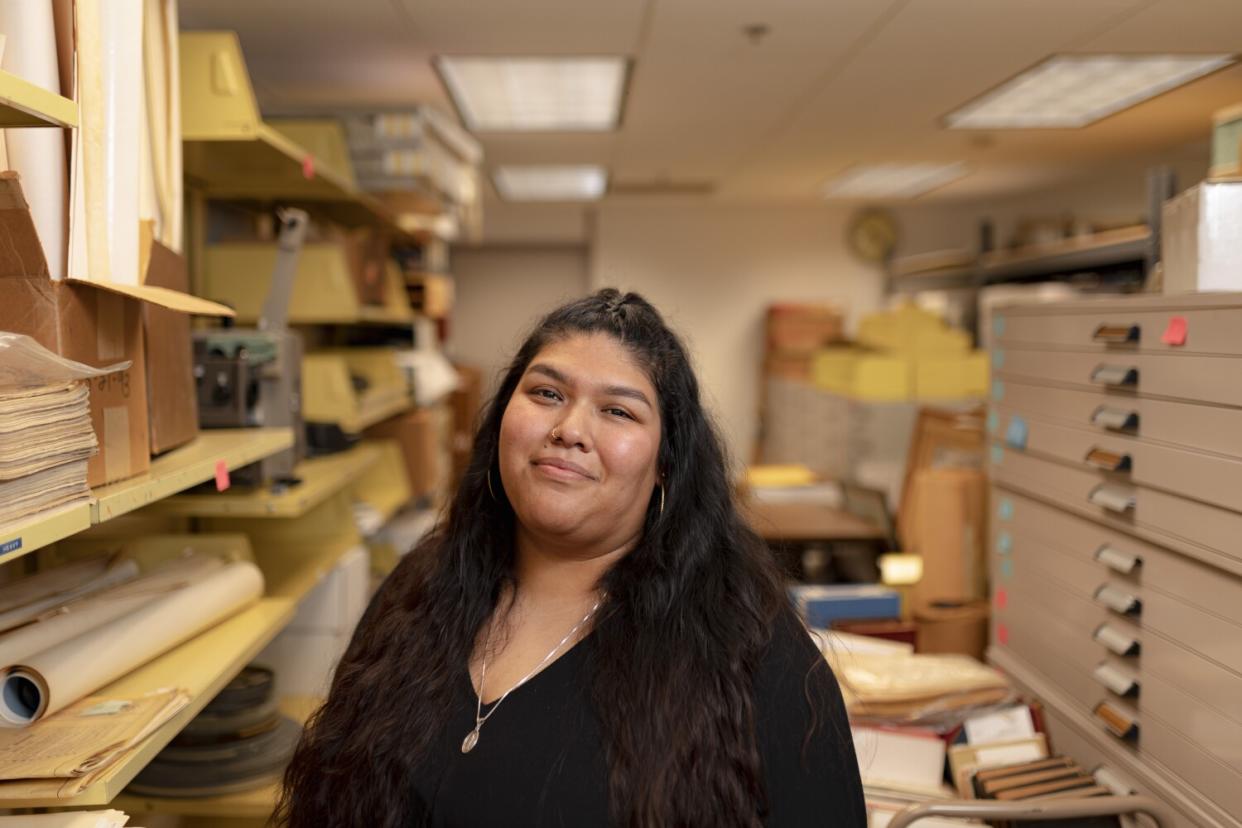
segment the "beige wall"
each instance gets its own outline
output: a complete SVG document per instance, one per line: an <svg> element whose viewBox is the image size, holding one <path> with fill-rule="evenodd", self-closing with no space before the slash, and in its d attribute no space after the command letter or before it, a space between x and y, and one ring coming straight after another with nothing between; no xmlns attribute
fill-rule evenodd
<svg viewBox="0 0 1242 828"><path fill-rule="evenodd" d="M485 377L484 394L490 396L498 374L512 356L522 337L544 313L563 301L583 294L587 288L586 252L582 245L547 245L454 249L452 260L457 298L451 325L448 351L452 358L482 368Z"/></svg>
<svg viewBox="0 0 1242 828"><path fill-rule="evenodd" d="M706 397L737 461L749 460L756 431L764 308L773 301L833 301L846 310L850 324L884 304L881 270L858 261L846 248L846 228L859 205L799 207L745 206L697 201L609 200L589 208L503 205L494 218L504 240L520 238L554 243L548 246L483 248L455 253L461 301L453 339L463 357L495 371L537 313L578 291L608 286L638 291L655 303L690 344ZM978 223L985 216L993 219L998 243L1004 243L1016 222L1024 216L1059 216L1069 211L1082 218L1106 221L1141 219L1147 206L1144 164L1102 169L1094 180L1073 182L1055 190L987 204L932 203L893 209L900 232L898 255L957 247L974 249L978 243ZM1182 188L1193 184L1206 169L1206 153L1196 146L1163 159L1175 165ZM581 231L586 247L564 244Z"/></svg>
<svg viewBox="0 0 1242 828"><path fill-rule="evenodd" d="M592 287L612 286L640 292L653 302L687 341L696 362L705 397L721 427L736 462L749 460L757 426L758 385L763 344L762 326L765 306L778 301L828 301L836 303L853 319L878 307L884 285L880 271L853 258L844 245L845 228L852 210L826 208L783 208L605 203L596 218L591 268Z"/></svg>

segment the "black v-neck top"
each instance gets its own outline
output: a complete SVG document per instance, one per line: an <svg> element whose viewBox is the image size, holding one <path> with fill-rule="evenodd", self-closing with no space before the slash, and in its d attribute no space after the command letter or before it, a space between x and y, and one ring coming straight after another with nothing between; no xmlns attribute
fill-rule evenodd
<svg viewBox="0 0 1242 828"><path fill-rule="evenodd" d="M413 781L418 798L427 805L427 828L591 828L610 825L606 761L599 726L592 709L586 677L590 635L512 693L482 728L478 743L468 755L461 752L461 742L475 724L476 698L469 674L463 666L447 729L432 756ZM812 640L802 631L776 631L757 673L755 689L757 735L769 805L766 828L803 828L810 826L862 828L867 820L854 749L839 688ZM813 719L819 724L803 752ZM821 699L814 712L808 699Z"/></svg>

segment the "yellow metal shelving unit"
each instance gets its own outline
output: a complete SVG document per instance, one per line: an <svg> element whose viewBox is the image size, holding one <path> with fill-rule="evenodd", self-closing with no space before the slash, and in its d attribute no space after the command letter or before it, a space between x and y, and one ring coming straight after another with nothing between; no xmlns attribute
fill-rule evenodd
<svg viewBox="0 0 1242 828"><path fill-rule="evenodd" d="M91 508L93 523L99 523L143 507L216 477L221 464L230 471L289 448L293 445L293 435L289 429L278 428L205 430L191 443L155 459L147 473L94 490Z"/></svg>
<svg viewBox="0 0 1242 828"><path fill-rule="evenodd" d="M302 483L275 494L267 488L247 491L182 495L170 497L153 508L161 514L199 517L284 518L299 518L331 496L356 481L381 459L381 452L377 447L364 443L342 453L309 459L295 467L294 474Z"/></svg>
<svg viewBox="0 0 1242 828"><path fill-rule="evenodd" d="M183 163L186 178L212 198L263 201L278 199L287 204L303 204L344 225L382 227L401 240L419 240L422 236L405 232L388 209L378 199L358 189L344 151L338 148L343 140L339 126L329 121L300 121L276 125L265 123L260 115L237 35L230 31L185 31L180 36ZM320 156L292 136L320 149Z"/></svg>
<svg viewBox="0 0 1242 828"><path fill-rule="evenodd" d="M122 698L140 695L159 688L176 686L188 690L192 697L189 705L112 767L95 783L71 800L0 798L0 808L104 806L111 802L132 779L292 618L297 605L288 598L262 598L249 608L99 690L96 695Z"/></svg>
<svg viewBox="0 0 1242 828"><path fill-rule="evenodd" d="M344 244L329 242L305 244L299 256L295 285L289 308L289 321L294 324L410 324L416 319L397 263L390 261L382 274L384 298L383 305L367 305L360 302ZM229 242L206 246L200 291L203 295L235 308L238 323L252 324L258 321L269 289L276 260L277 245L266 242Z"/></svg>
<svg viewBox="0 0 1242 828"><path fill-rule="evenodd" d="M400 444L394 440L366 441L362 446L376 451L377 459L373 466L357 480L353 487L353 494L356 499L371 505L378 513L382 524L387 522L404 506L411 501L413 494Z"/></svg>
<svg viewBox="0 0 1242 828"><path fill-rule="evenodd" d="M78 107L74 101L51 92L9 72L0 71L0 127L6 128L19 127L45 127L76 128L78 121Z"/></svg>
<svg viewBox="0 0 1242 828"><path fill-rule="evenodd" d="M397 364L395 354L391 348L349 348L327 349L306 354L303 360L303 415L308 422L336 423L347 433L356 434L373 425L412 408L414 403L410 395L405 375ZM352 376L362 377L368 385L364 391L355 390Z"/></svg>
<svg viewBox="0 0 1242 828"><path fill-rule="evenodd" d="M126 514L184 490L214 478L220 465L230 471L291 447L294 439L289 429L235 429L204 431L191 443L155 459L146 473L93 490L89 500L35 515L13 524L0 527L0 566L45 546L67 538L92 526Z"/></svg>
<svg viewBox="0 0 1242 828"><path fill-rule="evenodd" d="M16 523L0 526L0 566L45 546L64 539L88 528L91 524L91 501L84 501L33 515Z"/></svg>
<svg viewBox="0 0 1242 828"><path fill-rule="evenodd" d="M121 698L139 695L159 688L177 686L190 692L191 703L82 793L72 799L22 798L0 794L0 809L45 807L72 808L112 804L125 786L148 764L205 705L289 623L303 598L334 568L343 555L360 542L354 529L338 521L339 510L325 504L312 519L318 538L316 542L278 541L279 534L261 539L255 547L240 535L217 533L200 537L205 551L251 557L265 574L265 596L245 610L131 672L93 694ZM183 535L136 539L131 552L141 560L166 557ZM77 551L85 552L114 545L102 540L75 544Z"/></svg>

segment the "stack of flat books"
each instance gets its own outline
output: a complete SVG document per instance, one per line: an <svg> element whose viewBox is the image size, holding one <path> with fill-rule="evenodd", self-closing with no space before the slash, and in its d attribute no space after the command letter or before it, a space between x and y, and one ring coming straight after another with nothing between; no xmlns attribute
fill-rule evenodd
<svg viewBox="0 0 1242 828"><path fill-rule="evenodd" d="M84 383L73 381L22 387L0 387L0 524L15 522L39 512L83 500L90 496L86 481L88 460L97 450L97 440L92 427L89 409L89 390Z"/></svg>

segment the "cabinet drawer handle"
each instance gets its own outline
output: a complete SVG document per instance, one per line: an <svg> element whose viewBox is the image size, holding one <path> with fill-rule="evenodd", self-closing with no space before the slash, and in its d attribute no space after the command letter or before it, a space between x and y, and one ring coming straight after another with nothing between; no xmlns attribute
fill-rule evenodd
<svg viewBox="0 0 1242 828"><path fill-rule="evenodd" d="M1113 570L1123 574L1132 574L1142 563L1141 557L1115 549L1107 544L1098 548L1094 554L1094 559Z"/></svg>
<svg viewBox="0 0 1242 828"><path fill-rule="evenodd" d="M1134 656L1140 653L1140 643L1135 637L1112 627L1106 623L1099 626L1093 634L1093 639L1110 651L1119 656Z"/></svg>
<svg viewBox="0 0 1242 828"><path fill-rule="evenodd" d="M1133 367L1117 366L1103 364L1096 367L1091 374L1091 382L1111 387L1134 387L1138 385L1139 377L1138 369Z"/></svg>
<svg viewBox="0 0 1242 828"><path fill-rule="evenodd" d="M1136 498L1132 491L1109 485L1101 485L1092 491L1088 496L1088 501L1092 504L1119 514L1124 514L1136 508Z"/></svg>
<svg viewBox="0 0 1242 828"><path fill-rule="evenodd" d="M1091 417L1091 423L1097 427L1106 430L1133 434L1138 432L1140 420L1138 412L1100 406L1093 413Z"/></svg>
<svg viewBox="0 0 1242 828"><path fill-rule="evenodd" d="M1141 614L1142 604L1140 599L1135 595L1125 592L1110 585L1106 584L1098 587L1094 594L1094 600L1103 606L1122 615L1137 616Z"/></svg>
<svg viewBox="0 0 1242 828"><path fill-rule="evenodd" d="M1095 679L1106 688L1119 696L1126 697L1136 697L1139 692L1139 681L1136 675L1128 671L1106 662L1100 664L1094 669L1092 674Z"/></svg>
<svg viewBox="0 0 1242 828"><path fill-rule="evenodd" d="M1135 793L1135 789L1131 783L1126 780L1113 770L1103 765L1099 765L1091 772L1098 784L1110 790L1117 796L1127 796Z"/></svg>
<svg viewBox="0 0 1242 828"><path fill-rule="evenodd" d="M1119 453L1099 448L1091 448L1084 457L1085 463L1099 469L1110 472L1129 472L1132 467L1131 456L1127 453Z"/></svg>
<svg viewBox="0 0 1242 828"><path fill-rule="evenodd" d="M1101 324L1096 329L1092 337L1094 341L1112 344L1134 343L1140 341L1141 331L1140 326L1136 324L1126 325L1117 325Z"/></svg>
<svg viewBox="0 0 1242 828"><path fill-rule="evenodd" d="M1138 738L1139 725L1134 717L1122 709L1117 707L1106 701L1102 701L1094 708L1093 713L1116 738L1130 740Z"/></svg>

